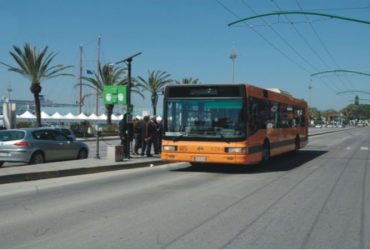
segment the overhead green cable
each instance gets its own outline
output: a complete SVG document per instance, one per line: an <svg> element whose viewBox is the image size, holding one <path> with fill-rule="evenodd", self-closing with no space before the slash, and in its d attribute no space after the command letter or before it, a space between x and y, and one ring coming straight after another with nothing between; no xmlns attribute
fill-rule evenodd
<svg viewBox="0 0 370 250"><path fill-rule="evenodd" d="M294 15L298 14L302 15L312 15L328 17L336 19L339 19L348 21L361 23L366 24L370 24L370 21L363 20L345 17L334 15L327 14L323 13L312 12L302 11L277 11L279 12L275 12L267 13L263 14L249 17L238 20L228 24L228 26L231 26L245 21L254 19L268 16L285 15L290 15L294 14Z"/></svg>
<svg viewBox="0 0 370 250"><path fill-rule="evenodd" d="M325 71L314 73L310 75L311 77L323 74L332 73L351 73L363 75L368 76L370 76L370 74L368 73L361 72L357 71L347 70L332 70L328 71Z"/></svg>

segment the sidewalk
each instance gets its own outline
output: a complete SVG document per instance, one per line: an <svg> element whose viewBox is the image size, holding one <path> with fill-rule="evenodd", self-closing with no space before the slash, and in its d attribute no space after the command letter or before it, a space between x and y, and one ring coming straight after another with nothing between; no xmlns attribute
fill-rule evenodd
<svg viewBox="0 0 370 250"><path fill-rule="evenodd" d="M149 157L133 156L129 159L126 159L121 162L114 162L113 160L103 159L95 159L91 158L82 160L75 160L59 162L54 162L35 165L28 165L0 168L0 184L10 183L15 182L37 180L41 179L62 177L76 175L88 174L101 172L143 167L147 167L166 164L167 162L162 162L159 156ZM312 136L337 132L347 129L334 129L332 130L310 131L309 136ZM116 139L113 137L109 139Z"/></svg>

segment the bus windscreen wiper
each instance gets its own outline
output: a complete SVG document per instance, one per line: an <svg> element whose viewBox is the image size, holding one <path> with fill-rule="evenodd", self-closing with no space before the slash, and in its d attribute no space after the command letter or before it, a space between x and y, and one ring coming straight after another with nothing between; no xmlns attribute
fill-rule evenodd
<svg viewBox="0 0 370 250"><path fill-rule="evenodd" d="M227 142L229 142L229 139L226 138L221 131L216 131L216 134L220 135L221 138Z"/></svg>
<svg viewBox="0 0 370 250"><path fill-rule="evenodd" d="M173 138L173 142L175 142L182 138L184 135L185 134L181 134L181 135L173 137L172 140Z"/></svg>

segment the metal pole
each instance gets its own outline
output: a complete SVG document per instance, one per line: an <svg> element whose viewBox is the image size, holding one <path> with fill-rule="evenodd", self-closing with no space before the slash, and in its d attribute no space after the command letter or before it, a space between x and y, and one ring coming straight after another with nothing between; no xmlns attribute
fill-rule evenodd
<svg viewBox="0 0 370 250"><path fill-rule="evenodd" d="M98 75L100 68L100 54L101 40L101 36L99 36L98 39L97 47L98 51L97 56L97 71L96 71ZM97 87L96 92L96 114L98 117L99 113L99 90Z"/></svg>
<svg viewBox="0 0 370 250"><path fill-rule="evenodd" d="M82 110L82 81L83 67L82 62L83 64L83 46L81 43L80 48L80 72L79 77L80 83L79 100L79 114L81 114Z"/></svg>
<svg viewBox="0 0 370 250"><path fill-rule="evenodd" d="M114 64L125 63L126 63L128 68L128 75L127 94L127 110L126 115L127 113L126 120L127 118L126 123L128 127L126 136L127 139L125 143L126 153L127 158L130 159L130 138L132 138L132 128L131 105L131 87L132 83L131 74L131 65L133 58L142 54L142 52L139 52L123 60L117 62Z"/></svg>
<svg viewBox="0 0 370 250"><path fill-rule="evenodd" d="M130 158L130 140L132 136L131 133L132 132L130 128L131 128L132 119L131 118L131 80L132 82L131 75L131 66L132 58L128 58L127 60L128 72L128 79L127 98L127 110L126 123L129 129L127 130L126 131L127 135L126 136L127 140L126 141L126 156L129 160Z"/></svg>
<svg viewBox="0 0 370 250"><path fill-rule="evenodd" d="M233 47L229 58L232 60L232 83L236 82L235 81L235 61L237 57L237 56L234 46Z"/></svg>
<svg viewBox="0 0 370 250"><path fill-rule="evenodd" d="M99 150L100 150L99 147L99 134L100 134L98 130L96 133L96 154L95 159L100 159Z"/></svg>

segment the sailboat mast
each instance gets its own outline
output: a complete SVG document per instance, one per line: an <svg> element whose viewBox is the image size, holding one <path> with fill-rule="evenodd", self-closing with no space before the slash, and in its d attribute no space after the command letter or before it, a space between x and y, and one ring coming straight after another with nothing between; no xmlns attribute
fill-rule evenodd
<svg viewBox="0 0 370 250"><path fill-rule="evenodd" d="M82 86L82 82L83 66L83 46L81 43L80 48L80 63L79 80L80 84L79 97L79 114L81 114L82 110L82 94L83 96L82 90L83 92Z"/></svg>
<svg viewBox="0 0 370 250"><path fill-rule="evenodd" d="M97 74L99 74L100 66L100 58L101 42L101 37L100 35L98 36L97 45ZM97 87L96 92L97 90L96 95L96 114L98 117L99 113L99 90Z"/></svg>

